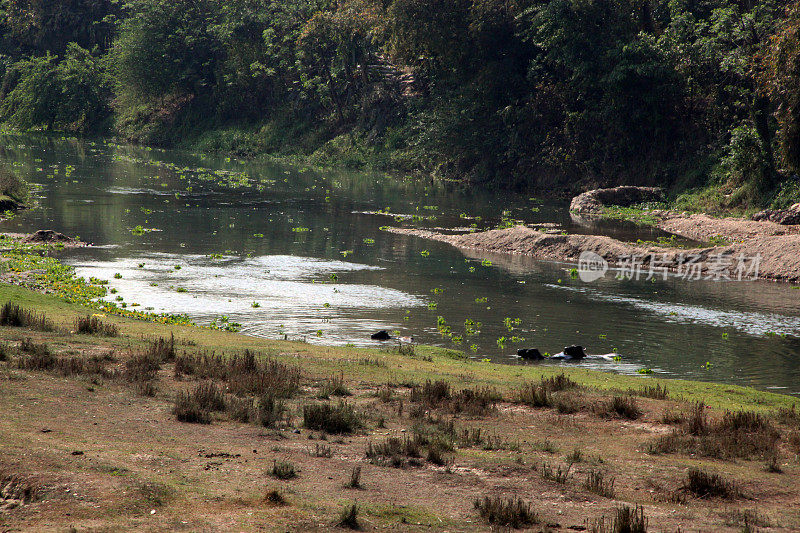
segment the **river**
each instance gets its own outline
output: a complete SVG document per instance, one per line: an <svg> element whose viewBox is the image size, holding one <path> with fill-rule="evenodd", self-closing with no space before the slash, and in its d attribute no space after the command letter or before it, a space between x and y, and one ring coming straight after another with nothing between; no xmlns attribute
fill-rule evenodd
<svg viewBox="0 0 800 533"><path fill-rule="evenodd" d="M117 292L106 297L140 309L190 315L198 324L239 322L243 333L255 336L301 338L313 343L377 347L368 335L381 329L413 336L416 342L462 349L476 359L512 364L524 364L512 355L522 346L555 354L568 344L583 344L589 353L619 352L619 360L591 359L579 365L632 375L649 368L653 375L740 384L800 396L800 291L784 283L687 281L671 275L667 280L620 280L611 275L589 284L571 277L569 265L521 257L462 252L447 245L382 231L382 226L403 225L462 231L471 228L490 229L511 218L561 231L601 233L625 240L651 240L664 235L660 231L619 222L601 222L589 227L572 220L565 204L506 193L479 192L456 185L345 171L322 172L295 166L55 137L3 135L0 139L0 161L36 186L39 206L1 224L0 231L25 232L47 228L77 236L95 246L63 253L62 259L75 267L79 276L105 278Z"/></svg>

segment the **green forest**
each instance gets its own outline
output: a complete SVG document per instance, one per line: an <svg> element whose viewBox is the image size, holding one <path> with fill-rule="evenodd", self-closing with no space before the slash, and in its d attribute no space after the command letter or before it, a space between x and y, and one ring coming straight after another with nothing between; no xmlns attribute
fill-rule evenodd
<svg viewBox="0 0 800 533"><path fill-rule="evenodd" d="M697 209L748 209L763 205L781 206L800 200L797 172L800 165L800 2L767 0L169 0L0 0L0 119L6 129L50 131L118 138L147 145L173 146L247 156L270 154L304 158L323 165L423 173L473 186L563 193L616 184L661 185Z"/></svg>

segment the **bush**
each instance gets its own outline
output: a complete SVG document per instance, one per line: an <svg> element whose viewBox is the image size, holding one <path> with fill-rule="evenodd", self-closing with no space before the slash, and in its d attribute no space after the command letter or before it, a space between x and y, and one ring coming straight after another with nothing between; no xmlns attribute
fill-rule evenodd
<svg viewBox="0 0 800 533"><path fill-rule="evenodd" d="M29 184L17 175L17 173L1 164L0 165L0 194L7 196L18 202L24 202L28 199L29 191Z"/></svg>
<svg viewBox="0 0 800 533"><path fill-rule="evenodd" d="M303 410L304 424L305 428L320 430L333 434L351 433L363 426L359 417L351 406L344 402L341 402L336 406L327 403L304 405Z"/></svg>
<svg viewBox="0 0 800 533"><path fill-rule="evenodd" d="M421 443L419 438L416 434L414 438L402 437L404 438L392 437L388 437L384 441L374 444L368 441L365 455L374 464L399 468L406 466L408 459L411 464L418 465L422 463L418 460L421 456Z"/></svg>
<svg viewBox="0 0 800 533"><path fill-rule="evenodd" d="M482 518L492 525L503 527L521 528L536 524L540 521L538 515L531 510L531 504L524 501L516 497L504 499L499 497L491 497L485 496L484 498L475 500L474 507L479 513Z"/></svg>
<svg viewBox="0 0 800 533"><path fill-rule="evenodd" d="M0 116L11 125L24 129L45 128L49 130L58 129L81 132L98 131L111 113L108 105L110 94L106 87L100 59L74 43L70 43L62 60L50 54L40 57L32 57L18 61L11 67L18 76L18 82L7 95L0 107Z"/></svg>

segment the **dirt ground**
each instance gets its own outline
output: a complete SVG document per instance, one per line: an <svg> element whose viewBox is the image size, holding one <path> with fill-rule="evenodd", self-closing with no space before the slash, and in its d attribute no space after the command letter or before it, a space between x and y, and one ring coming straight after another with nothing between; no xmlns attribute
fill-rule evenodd
<svg viewBox="0 0 800 533"><path fill-rule="evenodd" d="M650 257L655 257L671 270L678 270L687 256L694 256L705 276L719 255L730 260L729 274L734 277L738 257L751 258L760 257L757 272L759 278L792 282L800 281L800 226L783 226L769 221L761 222L733 218L719 219L697 214L691 215L668 212L654 212L661 217L658 227L668 232L704 243L712 239L724 239L727 244L697 248L685 248L627 243L607 236L545 233L535 228L520 225L511 228L464 234L448 234L413 228L387 228L391 232L444 242L460 248L497 253L520 254L544 260L577 262L583 251L595 252L613 265L620 265L635 255L648 265ZM752 264L749 260L746 265L748 276L756 272L749 269Z"/></svg>
<svg viewBox="0 0 800 533"><path fill-rule="evenodd" d="M64 377L51 371L20 370L13 355L0 368L0 531L311 531L335 529L341 509L356 502L362 530L421 531L487 531L491 527L475 510L474 501L485 496L518 497L531 504L540 520L530 531L599 531L595 523L622 505L643 505L652 531L741 531L746 519L763 531L787 531L800 529L800 461L786 436L778 443L780 473L766 473L763 458L720 460L691 455L648 453L652 440L675 431L665 415L686 411L691 405L681 399L634 398L643 414L635 419L599 416L587 407L568 414L554 408L533 408L515 401L513 391L502 391L496 405L480 415L456 414L434 407L420 411L411 397L410 379L392 380L392 368L418 362L414 356L383 352L368 364L387 375L379 382L342 373L349 395L344 398L363 417L364 427L351 434L329 435L303 427L302 405L317 402L325 377L307 372L306 363L324 357L323 350L302 345L294 352L287 342L281 352L270 351L277 360L298 363L304 375L300 392L287 402L288 414L275 428L236 422L218 413L209 425L177 422L172 410L176 392L196 386L197 377L176 378L173 362L161 365L155 397L146 397L118 378L83 375ZM112 368L121 368L148 338L124 332L115 339L2 327L0 333L8 351L27 338L50 345L58 358L114 353ZM460 437L441 465L421 458L400 468L376 463L365 456L368 443L381 443L387 436L408 437L424 428L438 427L449 422ZM687 496L681 489L691 466L720 474L741 488L741 495L730 499ZM582 387L567 394L585 407L608 401L610 394ZM613 493L601 496L587 488L588 477L599 472L613 482ZM297 477L281 481L270 474L275 461L292 463ZM203 354L202 341L176 339L182 351ZM484 386L464 373L452 384L453 390ZM361 467L360 489L345 487L354 467ZM569 472L563 480L546 479L545 472L562 468ZM273 489L286 500L278 505L264 498ZM708 409L709 417L720 417L721 411ZM511 367L497 371L521 373Z"/></svg>

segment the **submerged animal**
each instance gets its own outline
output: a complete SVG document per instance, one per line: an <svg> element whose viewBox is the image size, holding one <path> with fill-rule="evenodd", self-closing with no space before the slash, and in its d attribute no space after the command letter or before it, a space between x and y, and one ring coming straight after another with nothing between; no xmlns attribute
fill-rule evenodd
<svg viewBox="0 0 800 533"><path fill-rule="evenodd" d="M553 356L552 355L552 359L569 360L580 360L586 357L586 354L583 347L578 345L572 345L564 348L562 352Z"/></svg>
<svg viewBox="0 0 800 533"><path fill-rule="evenodd" d="M522 349L518 349L517 354L520 358L527 360L543 360L544 357L537 348L523 348Z"/></svg>
<svg viewBox="0 0 800 533"><path fill-rule="evenodd" d="M382 341L389 340L393 337L385 330L381 330L377 332L372 334L371 337L372 340L377 340Z"/></svg>

